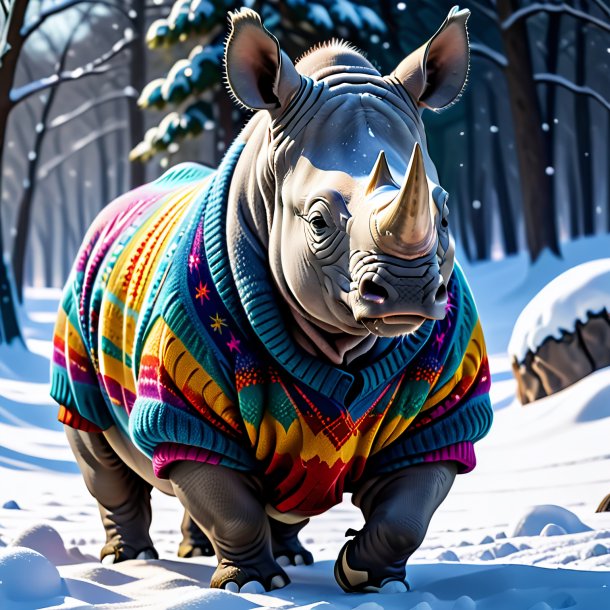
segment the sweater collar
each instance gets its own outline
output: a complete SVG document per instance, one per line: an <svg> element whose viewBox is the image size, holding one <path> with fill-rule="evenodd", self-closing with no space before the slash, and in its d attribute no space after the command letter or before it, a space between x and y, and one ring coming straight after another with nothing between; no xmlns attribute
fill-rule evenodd
<svg viewBox="0 0 610 610"><path fill-rule="evenodd" d="M426 321L415 333L397 338L395 347L383 355L361 362L361 368L354 366L350 372L314 357L305 351L293 340L285 319L276 303L277 293L270 279L265 253L258 248L254 239L248 235L246 227L242 227L233 246L242 264L237 265L237 271L233 277L228 257L225 224L229 188L235 167L245 143L237 139L227 152L217 172L205 211L204 226L205 251L213 279L220 296L245 336L252 337L252 330L273 360L295 378L318 392L344 405L346 395L358 378L359 391L354 403L387 382L406 367L430 337L435 321Z"/></svg>

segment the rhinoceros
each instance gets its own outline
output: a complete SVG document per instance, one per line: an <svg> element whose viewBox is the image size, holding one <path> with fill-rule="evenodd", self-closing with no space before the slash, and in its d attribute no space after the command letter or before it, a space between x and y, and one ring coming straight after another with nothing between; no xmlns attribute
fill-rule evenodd
<svg viewBox="0 0 610 610"><path fill-rule="evenodd" d="M103 210L86 235L64 292L55 331L51 391L88 489L97 500L108 540L100 553L104 562L157 557L149 532L151 487L177 497L186 509L180 555L215 554L219 562L210 586L235 591L268 591L290 583L282 565L313 562L297 535L308 520L341 502L345 491L364 514L364 529L350 532L334 566L337 582L347 592L407 591L406 562L423 541L431 517L445 498L456 476L475 467L474 443L488 432L493 417L488 394L490 377L482 332L472 294L457 263L448 227L448 196L428 155L421 111L448 107L460 96L468 74L467 11L454 8L434 36L385 77L354 47L338 40L316 47L294 65L252 9L232 13L225 53L227 82L236 101L255 112L216 170L192 163L178 165L153 182L120 197Z"/></svg>

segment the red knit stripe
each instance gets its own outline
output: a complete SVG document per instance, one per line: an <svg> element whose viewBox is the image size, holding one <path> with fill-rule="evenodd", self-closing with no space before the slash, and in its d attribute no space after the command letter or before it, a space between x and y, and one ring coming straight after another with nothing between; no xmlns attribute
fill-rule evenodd
<svg viewBox="0 0 610 610"><path fill-rule="evenodd" d="M85 432L96 433L102 433L103 431L97 426L83 417L75 411L63 405L60 405L58 416L58 420L62 423L71 427Z"/></svg>

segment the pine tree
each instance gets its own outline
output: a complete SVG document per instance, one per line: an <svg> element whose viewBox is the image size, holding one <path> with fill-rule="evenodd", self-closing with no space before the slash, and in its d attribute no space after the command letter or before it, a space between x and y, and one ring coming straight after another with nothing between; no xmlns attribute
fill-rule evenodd
<svg viewBox="0 0 610 610"><path fill-rule="evenodd" d="M141 107L169 111L157 125L147 131L142 142L133 149L130 159L144 161L159 153L175 153L184 139L215 129L222 139L218 148L222 150L234 138L238 125L243 122L244 114L235 111L235 106L222 83L224 41L226 36L227 12L239 9L243 3L229 0L176 0L167 18L156 20L148 29L147 42L151 49L166 48L178 44L189 45L188 57L177 60L165 77L153 80L143 89L138 102ZM283 49L292 57L297 57L315 43L337 36L348 39L366 51L371 47L382 47L387 27L368 3L345 0L320 0L316 2L301 0L288 0L283 2L261 1L250 3L278 38ZM194 47L192 40L199 42Z"/></svg>

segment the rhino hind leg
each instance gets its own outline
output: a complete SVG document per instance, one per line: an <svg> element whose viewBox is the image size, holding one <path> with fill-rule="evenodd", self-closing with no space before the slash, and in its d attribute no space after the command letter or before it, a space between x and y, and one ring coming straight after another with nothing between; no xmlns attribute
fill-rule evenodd
<svg viewBox="0 0 610 610"><path fill-rule="evenodd" d="M406 562L423 541L431 518L450 490L457 472L457 466L451 461L411 466L386 476L377 478L364 486L352 499L361 509L365 518L365 526L358 532L349 529L346 535L355 536L342 547L335 565L335 579L346 592L365 592L370 591L395 593L409 590L405 568Z"/></svg>
<svg viewBox="0 0 610 610"><path fill-rule="evenodd" d="M141 478L122 461L112 448L102 433L90 433L65 426L66 435L89 492L97 501L106 534L106 542L99 554L103 563L116 563L131 559L157 559L158 555L149 534L152 515L150 501L151 485Z"/></svg>
<svg viewBox="0 0 610 610"><path fill-rule="evenodd" d="M192 518L211 540L218 560L218 566L212 577L210 584L211 588L222 588L234 592L263 592L283 587L291 581L273 557L270 526L261 499L261 486L254 477L219 465L182 461L177 463L170 469L169 478L176 495Z"/></svg>
<svg viewBox="0 0 610 610"><path fill-rule="evenodd" d="M212 556L215 554L213 546L209 539L192 518L186 510L181 525L181 531L183 537L178 550L178 556L182 558L187 558L203 556Z"/></svg>
<svg viewBox="0 0 610 610"><path fill-rule="evenodd" d="M273 554L277 562L281 565L309 565L313 564L314 560L312 553L303 546L298 537L300 530L309 522L309 518L296 523L286 523L269 517L269 521L271 532Z"/></svg>

